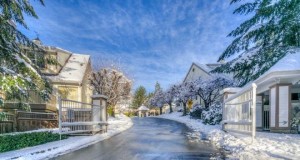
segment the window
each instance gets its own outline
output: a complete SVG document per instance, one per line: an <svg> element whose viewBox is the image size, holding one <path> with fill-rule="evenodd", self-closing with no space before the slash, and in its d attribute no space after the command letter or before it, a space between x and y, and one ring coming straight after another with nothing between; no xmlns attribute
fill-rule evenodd
<svg viewBox="0 0 300 160"><path fill-rule="evenodd" d="M73 100L77 101L78 99L78 88L76 87L75 87L62 86L58 87L58 92L61 97L65 99Z"/></svg>
<svg viewBox="0 0 300 160"><path fill-rule="evenodd" d="M269 95L265 95L263 101L263 105L269 105L270 101L269 103Z"/></svg>
<svg viewBox="0 0 300 160"><path fill-rule="evenodd" d="M292 93L291 98L291 100L299 100L300 94L300 93Z"/></svg>
<svg viewBox="0 0 300 160"><path fill-rule="evenodd" d="M193 68L192 71L193 73L195 70L195 68Z"/></svg>

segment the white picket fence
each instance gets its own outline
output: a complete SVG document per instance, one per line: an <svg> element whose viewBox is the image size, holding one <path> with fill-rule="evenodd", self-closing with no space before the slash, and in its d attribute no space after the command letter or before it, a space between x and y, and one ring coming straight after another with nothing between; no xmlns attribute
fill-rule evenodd
<svg viewBox="0 0 300 160"><path fill-rule="evenodd" d="M58 98L59 108L59 133L62 134L85 134L89 133L93 134L103 130L102 126L107 125L107 121L101 121L101 115L102 115L101 111L101 106L92 104L75 101L71 100Z"/></svg>
<svg viewBox="0 0 300 160"><path fill-rule="evenodd" d="M229 132L247 134L252 136L252 140L254 140L256 133L256 88L257 86L253 83L251 86L247 87L235 94L231 96L227 99L224 101L223 114L223 120L222 122L223 126L223 130Z"/></svg>

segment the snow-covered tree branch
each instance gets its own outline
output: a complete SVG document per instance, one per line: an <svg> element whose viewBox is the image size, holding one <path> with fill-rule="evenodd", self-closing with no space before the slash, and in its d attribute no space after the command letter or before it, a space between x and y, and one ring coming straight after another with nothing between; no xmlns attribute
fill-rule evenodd
<svg viewBox="0 0 300 160"><path fill-rule="evenodd" d="M114 115L116 103L117 104L121 99L127 99L129 95L131 90L132 84L131 80L130 80L119 70L112 68L103 68L98 71L93 72L90 78L90 83L96 94L102 94L108 97L108 106L112 108Z"/></svg>
<svg viewBox="0 0 300 160"><path fill-rule="evenodd" d="M0 105L3 104L3 99L15 99L21 102L25 102L28 100L29 96L28 90L35 90L44 100L48 100L52 91L50 84L46 78L41 75L40 69L44 66L48 59L45 58L43 50L36 45L31 41L22 33L17 29L15 22L26 28L27 28L24 18L24 14L25 14L34 18L38 18L34 10L29 1L25 0L20 0L18 1L1 1L0 4L0 74L0 91L5 96L0 98ZM39 1L42 5L44 4L42 0ZM27 104L25 103L19 103L22 104Z"/></svg>

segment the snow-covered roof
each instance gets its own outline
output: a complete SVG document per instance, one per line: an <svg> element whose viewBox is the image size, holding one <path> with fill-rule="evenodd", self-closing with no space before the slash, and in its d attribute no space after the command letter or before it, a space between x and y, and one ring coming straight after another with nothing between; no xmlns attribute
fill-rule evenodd
<svg viewBox="0 0 300 160"><path fill-rule="evenodd" d="M76 83L82 83L82 81L85 75L86 69L87 69L90 57L89 55L77 54L72 54L66 63L61 70L58 75L53 76L49 76L50 79L55 82L59 82Z"/></svg>
<svg viewBox="0 0 300 160"><path fill-rule="evenodd" d="M207 64L195 63L194 61L194 64L203 70L208 73L217 67L221 65L222 64L215 63L217 64Z"/></svg>
<svg viewBox="0 0 300 160"><path fill-rule="evenodd" d="M138 111L148 111L150 109L148 108L147 107L142 105L142 106L138 108Z"/></svg>
<svg viewBox="0 0 300 160"><path fill-rule="evenodd" d="M280 60L265 73L269 73L277 71L289 71L300 70L300 52L296 52L298 53L294 53L286 55L285 57Z"/></svg>

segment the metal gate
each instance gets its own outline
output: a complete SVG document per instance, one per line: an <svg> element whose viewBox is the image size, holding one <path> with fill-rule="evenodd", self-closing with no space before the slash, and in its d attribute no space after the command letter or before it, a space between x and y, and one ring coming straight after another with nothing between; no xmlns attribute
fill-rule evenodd
<svg viewBox="0 0 300 160"><path fill-rule="evenodd" d="M60 134L79 134L88 133L93 134L102 130L102 125L107 125L107 122L100 121L101 111L101 106L96 105L87 103L84 103L76 101L65 99L58 98L59 106L59 130Z"/></svg>

